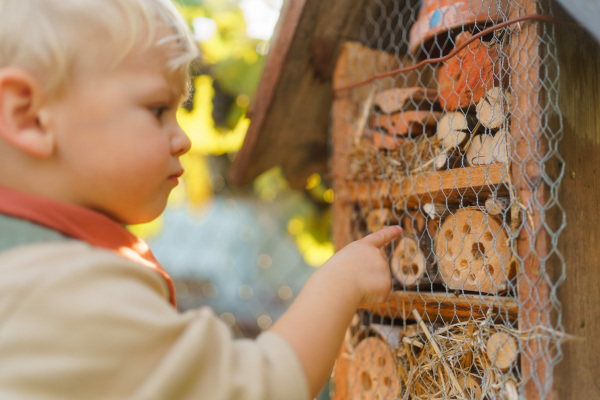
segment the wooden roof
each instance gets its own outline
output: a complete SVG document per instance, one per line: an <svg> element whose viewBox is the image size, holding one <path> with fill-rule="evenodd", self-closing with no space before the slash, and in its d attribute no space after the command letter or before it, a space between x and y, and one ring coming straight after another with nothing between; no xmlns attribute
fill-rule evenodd
<svg viewBox="0 0 600 400"><path fill-rule="evenodd" d="M358 32L363 22L367 0L294 0L285 2L258 89L249 112L251 122L242 148L237 155L231 171L231 180L239 185L248 184L261 173L279 164L292 187L299 189L304 187L307 177L312 173L326 170L328 147L328 130L332 88L331 77L340 47L344 40L358 39Z"/></svg>

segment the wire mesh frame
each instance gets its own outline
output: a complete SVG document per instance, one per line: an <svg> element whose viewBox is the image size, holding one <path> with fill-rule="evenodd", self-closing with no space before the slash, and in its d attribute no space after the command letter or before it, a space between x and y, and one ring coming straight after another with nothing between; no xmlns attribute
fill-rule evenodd
<svg viewBox="0 0 600 400"><path fill-rule="evenodd" d="M439 66L429 65L404 75L387 77L337 95L332 110L333 175L336 198L334 205L334 242L338 248L381 226L399 222L410 235L387 249L394 273L394 263L405 268L402 285L396 278L395 290L388 302L361 314L349 329L334 372L334 399L416 398L514 398L545 399L551 397L553 368L561 358L560 341L563 336L560 309L555 289L565 277L564 261L557 247L558 236L564 228L564 212L556 194L563 172L560 166L554 176L549 172L562 160L556 149L562 133L562 125L551 129L546 122L548 115L558 115L556 58L553 46L553 26L522 23L499 31L501 58L508 63L499 73L510 96L506 126L507 161L502 163L469 163L464 154L475 136L471 130L466 148L447 152L446 168L431 167L441 145L425 123L420 125L416 134L384 136L377 128L404 126L410 111L428 110L439 128L442 116L450 112L412 93L404 106L385 113L374 98L397 88L430 88L438 84ZM420 6L415 2L375 1L367 12L362 44L346 44L340 56L334 76L334 88L342 87L418 61L408 51L408 28L394 25L392 21L414 23ZM473 272L476 257L485 258L488 251L499 255L500 283L494 282L481 291L489 271L472 279L480 290L469 290L466 279L454 279L460 270L459 257L450 256L450 276L439 273L440 262L454 245L447 239L454 234L460 236L458 241L467 274ZM536 1L508 1L504 19L546 11ZM504 200L503 210L494 216L484 200ZM508 251L499 251L499 230L505 231ZM473 103L459 109L465 116L473 113ZM450 235L436 235L448 220ZM418 272L423 274L420 282L406 282ZM492 219L498 221L501 228L490 229ZM463 160L449 165L452 155ZM436 237L443 240L436 251ZM405 101L396 93L397 102ZM486 147L484 140L478 149Z"/></svg>

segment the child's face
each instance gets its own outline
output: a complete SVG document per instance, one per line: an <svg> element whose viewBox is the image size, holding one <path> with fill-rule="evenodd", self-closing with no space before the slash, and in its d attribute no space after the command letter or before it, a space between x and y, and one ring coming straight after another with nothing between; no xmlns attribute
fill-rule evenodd
<svg viewBox="0 0 600 400"><path fill-rule="evenodd" d="M109 71L88 71L79 74L65 95L50 104L44 126L56 135L57 145L57 161L63 173L61 190L65 195L67 201L102 212L122 223L131 224L146 222L156 218L164 210L169 193L178 183L178 177L184 172L178 158L190 149L190 141L178 124L175 116L182 92L166 71L169 44L140 53L132 54L118 67Z"/></svg>

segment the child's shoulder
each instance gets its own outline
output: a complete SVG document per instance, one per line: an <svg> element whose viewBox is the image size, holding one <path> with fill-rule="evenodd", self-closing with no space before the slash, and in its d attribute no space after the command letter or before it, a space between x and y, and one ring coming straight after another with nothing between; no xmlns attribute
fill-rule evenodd
<svg viewBox="0 0 600 400"><path fill-rule="evenodd" d="M85 242L67 237L53 230L24 221L10 218L0 215L0 274L3 278L0 282L0 291L3 302L11 298L17 303L33 296L50 296L70 294L72 298L103 295L105 291L110 291L114 294L120 293L145 292L151 296L168 298L168 290L161 276L151 269L123 257L112 251L94 247Z"/></svg>
<svg viewBox="0 0 600 400"><path fill-rule="evenodd" d="M15 218L0 214L0 253L23 246L31 245L36 243L57 242L68 240L68 238L56 231L33 223L22 219Z"/></svg>

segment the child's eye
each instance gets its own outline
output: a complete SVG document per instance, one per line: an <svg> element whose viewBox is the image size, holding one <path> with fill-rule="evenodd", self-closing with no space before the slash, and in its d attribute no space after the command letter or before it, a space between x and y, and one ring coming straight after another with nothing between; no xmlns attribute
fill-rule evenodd
<svg viewBox="0 0 600 400"><path fill-rule="evenodd" d="M160 120L163 115L167 110L168 112L169 107L165 105L156 105L158 106L153 106L149 108L150 112L158 119Z"/></svg>

